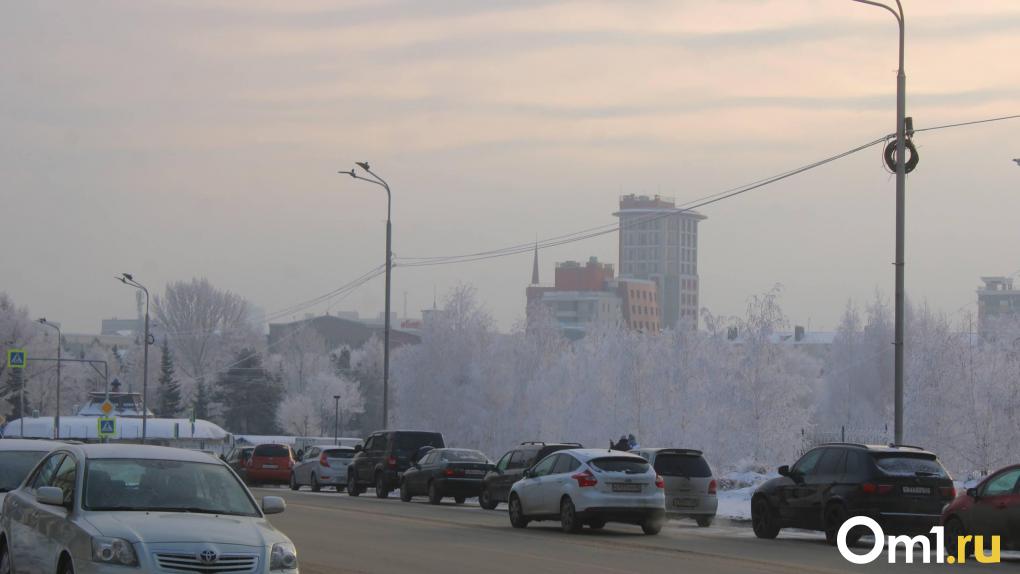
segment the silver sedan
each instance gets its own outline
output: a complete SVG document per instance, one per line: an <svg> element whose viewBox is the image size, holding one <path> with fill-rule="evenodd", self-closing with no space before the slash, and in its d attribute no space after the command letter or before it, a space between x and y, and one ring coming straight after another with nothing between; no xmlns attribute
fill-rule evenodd
<svg viewBox="0 0 1020 574"><path fill-rule="evenodd" d="M284 511L285 502L277 497L264 497L260 506L228 465L203 453L155 446L93 445L63 445L40 461L22 486L7 495L0 520L0 574L91 574L143 572L179 572L298 573L297 553L291 541L266 520L265 515Z"/></svg>

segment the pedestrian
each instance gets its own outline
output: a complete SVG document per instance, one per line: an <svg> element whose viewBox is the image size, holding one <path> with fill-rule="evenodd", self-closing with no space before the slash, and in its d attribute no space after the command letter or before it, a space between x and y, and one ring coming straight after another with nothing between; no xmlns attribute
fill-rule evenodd
<svg viewBox="0 0 1020 574"><path fill-rule="evenodd" d="M629 434L627 438L628 450L633 450L639 448L638 442L634 434Z"/></svg>
<svg viewBox="0 0 1020 574"><path fill-rule="evenodd" d="M625 451L631 450L630 449L629 443L626 435L621 435L620 439L618 440L616 444L612 446L612 450Z"/></svg>

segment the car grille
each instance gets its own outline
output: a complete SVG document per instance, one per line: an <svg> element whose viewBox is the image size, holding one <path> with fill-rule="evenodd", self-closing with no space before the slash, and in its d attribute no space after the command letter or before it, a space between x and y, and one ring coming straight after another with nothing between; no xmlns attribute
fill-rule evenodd
<svg viewBox="0 0 1020 574"><path fill-rule="evenodd" d="M186 572L204 574L227 573L245 573L254 571L258 563L258 557L254 555L229 554L220 555L214 563L208 564L202 562L196 554L174 553L156 553L156 561L162 570L170 572Z"/></svg>

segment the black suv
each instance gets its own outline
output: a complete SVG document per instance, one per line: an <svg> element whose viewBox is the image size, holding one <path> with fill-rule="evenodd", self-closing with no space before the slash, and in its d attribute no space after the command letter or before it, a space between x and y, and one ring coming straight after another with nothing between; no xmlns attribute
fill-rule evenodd
<svg viewBox="0 0 1020 574"><path fill-rule="evenodd" d="M488 472L483 480L482 490L478 499L481 507L490 510L495 509L500 502L507 502L511 486L522 478L524 471L531 467L537 462L553 452L575 448L583 448L580 443L563 443L523 442L519 446L503 455L496 465L494 470Z"/></svg>
<svg viewBox="0 0 1020 574"><path fill-rule="evenodd" d="M927 534L931 527L939 524L942 508L956 496L953 481L934 453L919 448L903 445L880 446L845 443L819 445L805 454L791 467L779 467L780 476L761 485L752 496L752 526L757 537L771 539L777 536L781 528L798 528L824 531L828 542L835 545L839 527L851 516L865 516L875 519L887 534ZM859 528L849 533L847 543L852 545L862 536Z"/></svg>
<svg viewBox="0 0 1020 574"><path fill-rule="evenodd" d="M347 491L350 496L357 496L369 486L374 486L376 497L387 498L390 492L398 487L401 475L429 449L446 447L443 436L440 432L408 430L385 430L375 432L366 439L363 447L359 445L355 447L355 455L348 468Z"/></svg>

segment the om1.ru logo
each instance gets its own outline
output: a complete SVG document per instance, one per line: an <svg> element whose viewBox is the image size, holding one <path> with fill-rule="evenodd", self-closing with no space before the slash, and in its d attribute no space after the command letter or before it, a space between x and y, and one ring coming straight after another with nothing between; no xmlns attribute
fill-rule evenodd
<svg viewBox="0 0 1020 574"><path fill-rule="evenodd" d="M849 518L840 528L837 535L837 546L840 553L847 561L859 565L872 563L879 558L886 546L886 538L880 525L873 519L862 516ZM941 564L945 563L953 564L966 562L967 546L973 542L974 548L974 556L979 563L991 564L1000 562L1000 536L991 536L991 554L985 555L983 536L960 536L956 545L958 556L945 556L945 535L943 526L935 526L929 531L934 535L936 546L934 554L936 563ZM888 562L892 564L896 563L897 549L901 544L905 551L905 563L912 564L914 560L914 551L920 547L922 554L922 562L927 564L932 562L931 540L926 536L890 536L888 538ZM869 529L874 537L874 545L871 550L864 554L856 554L850 550L847 544L847 536L851 529L860 527Z"/></svg>

